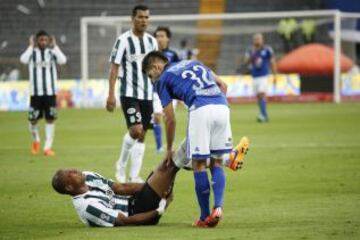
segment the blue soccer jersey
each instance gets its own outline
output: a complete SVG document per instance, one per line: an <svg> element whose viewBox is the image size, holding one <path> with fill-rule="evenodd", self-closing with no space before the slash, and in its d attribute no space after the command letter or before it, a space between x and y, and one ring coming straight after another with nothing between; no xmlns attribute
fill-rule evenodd
<svg viewBox="0 0 360 240"><path fill-rule="evenodd" d="M167 48L163 50L162 51L162 52L167 58L170 64L171 63L175 63L180 61L180 60L176 52L168 48Z"/></svg>
<svg viewBox="0 0 360 240"><path fill-rule="evenodd" d="M209 68L208 68L199 61L190 60L187 60L176 63L166 65L165 69L156 83L155 88L160 98L163 107L167 106L174 99L183 101L190 110L198 108L205 105L216 104L220 104L227 105L227 101L225 96L216 83L214 76Z"/></svg>
<svg viewBox="0 0 360 240"><path fill-rule="evenodd" d="M247 51L245 56L250 59L251 67L251 73L253 77L260 77L268 75L269 73L270 68L271 60L273 56L273 52L272 48L268 46L265 46L257 50L253 49L253 48Z"/></svg>

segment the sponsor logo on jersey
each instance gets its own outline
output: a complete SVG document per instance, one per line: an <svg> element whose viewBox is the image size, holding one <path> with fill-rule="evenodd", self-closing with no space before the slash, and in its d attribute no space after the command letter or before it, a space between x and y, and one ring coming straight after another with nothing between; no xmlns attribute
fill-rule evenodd
<svg viewBox="0 0 360 240"><path fill-rule="evenodd" d="M127 113L130 114L134 114L136 111L136 109L134 108L129 108L128 110L127 108Z"/></svg>

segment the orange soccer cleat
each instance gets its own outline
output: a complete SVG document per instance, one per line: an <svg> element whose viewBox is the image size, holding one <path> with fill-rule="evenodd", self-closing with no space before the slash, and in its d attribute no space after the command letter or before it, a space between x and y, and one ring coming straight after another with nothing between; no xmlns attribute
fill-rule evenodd
<svg viewBox="0 0 360 240"><path fill-rule="evenodd" d="M47 156L54 156L55 154L55 152L51 149L45 149L44 151L44 155Z"/></svg>
<svg viewBox="0 0 360 240"><path fill-rule="evenodd" d="M31 153L34 155L38 155L40 152L40 142L36 141L34 141L32 142Z"/></svg>
<svg viewBox="0 0 360 240"><path fill-rule="evenodd" d="M200 219L197 220L192 223L192 227L203 228L207 228L208 226L206 225L206 221L204 221Z"/></svg>
<svg viewBox="0 0 360 240"><path fill-rule="evenodd" d="M239 143L232 151L230 155L229 164L229 168L235 171L241 168L245 157L249 149L250 142L248 138L245 136L243 137L242 137Z"/></svg>
<svg viewBox="0 0 360 240"><path fill-rule="evenodd" d="M221 220L222 216L222 208L220 207L216 207L218 208L214 208L209 216L206 218L205 223L208 227L216 227L220 220Z"/></svg>

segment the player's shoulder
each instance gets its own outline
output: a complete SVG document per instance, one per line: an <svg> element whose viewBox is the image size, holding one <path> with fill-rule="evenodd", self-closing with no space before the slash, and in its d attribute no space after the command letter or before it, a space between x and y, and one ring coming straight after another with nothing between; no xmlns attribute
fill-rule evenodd
<svg viewBox="0 0 360 240"><path fill-rule="evenodd" d="M145 32L144 34L144 38L145 37L152 40L152 41L156 41L156 38L154 36L147 32Z"/></svg>
<svg viewBox="0 0 360 240"><path fill-rule="evenodd" d="M131 32L132 31L128 30L119 35L117 39L120 40L126 40L130 35L131 37Z"/></svg>
<svg viewBox="0 0 360 240"><path fill-rule="evenodd" d="M86 180L97 179L106 179L106 178L99 174L95 172L91 171L84 171L82 172L86 179Z"/></svg>

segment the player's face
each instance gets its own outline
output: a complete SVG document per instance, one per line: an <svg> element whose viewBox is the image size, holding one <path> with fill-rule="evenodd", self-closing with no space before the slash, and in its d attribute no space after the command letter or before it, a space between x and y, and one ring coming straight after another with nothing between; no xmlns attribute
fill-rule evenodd
<svg viewBox="0 0 360 240"><path fill-rule="evenodd" d="M71 185L74 187L79 187L85 182L85 178L81 171L80 171L76 169L67 169L69 170L64 170L66 185Z"/></svg>
<svg viewBox="0 0 360 240"><path fill-rule="evenodd" d="M134 30L138 32L145 32L146 29L148 25L149 21L149 10L141 11L143 10L138 10L136 14L136 16L132 17L132 21Z"/></svg>
<svg viewBox="0 0 360 240"><path fill-rule="evenodd" d="M158 62L153 63L152 65L147 72L148 76L150 77L153 82L157 81L159 78L163 70L164 66Z"/></svg>
<svg viewBox="0 0 360 240"><path fill-rule="evenodd" d="M159 46L159 49L162 50L168 48L168 47L170 40L167 36L165 31L157 31L155 35L156 38Z"/></svg>
<svg viewBox="0 0 360 240"><path fill-rule="evenodd" d="M49 36L43 35L44 36L39 36L37 39L37 45L40 49L44 49L48 47L49 45Z"/></svg>
<svg viewBox="0 0 360 240"><path fill-rule="evenodd" d="M255 36L254 34L253 41L253 45L257 48L263 46L264 40L263 41L263 36L260 34L256 34Z"/></svg>

